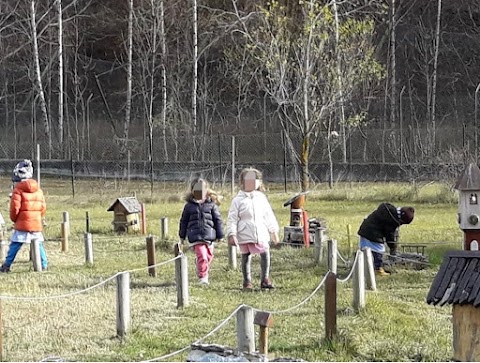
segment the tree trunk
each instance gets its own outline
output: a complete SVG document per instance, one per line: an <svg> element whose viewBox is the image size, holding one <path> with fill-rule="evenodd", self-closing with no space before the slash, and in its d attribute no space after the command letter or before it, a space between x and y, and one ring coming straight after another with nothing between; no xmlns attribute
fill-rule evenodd
<svg viewBox="0 0 480 363"><path fill-rule="evenodd" d="M396 103L397 95L396 97L397 92L396 75L396 15L395 0L391 0L391 30L390 28L391 34L391 111L391 123L392 127L395 127L396 119Z"/></svg>
<svg viewBox="0 0 480 363"><path fill-rule="evenodd" d="M35 76L36 86L39 98L40 105L44 127L45 135L48 139L48 151L50 154L52 150L51 133L49 125L49 121L44 91L41 77L41 73L39 57L38 45L36 23L35 0L32 0L30 5L31 17L32 42L33 46L33 52L35 68Z"/></svg>
<svg viewBox="0 0 480 363"><path fill-rule="evenodd" d="M126 156L128 148L129 130L131 115L132 91L132 67L133 45L133 0L129 0L128 32L128 46L127 50L128 54L127 73L127 91L125 112L125 116L123 132L123 136L121 152L123 156Z"/></svg>
<svg viewBox="0 0 480 363"><path fill-rule="evenodd" d="M164 154L164 160L168 162L168 153L166 131L166 122L167 100L167 94L166 59L166 46L165 23L164 4L164 0L160 0L160 17L161 39L162 65L161 71L162 87L162 110L161 114L162 126L162 131Z"/></svg>
<svg viewBox="0 0 480 363"><path fill-rule="evenodd" d="M435 42L435 50L433 70L432 81L432 101L431 106L432 112L431 110L432 130L432 156L434 155L436 146L436 116L435 112L436 102L437 80L438 57L439 53L440 38L440 34L441 14L442 0L438 0L437 21L436 27Z"/></svg>
<svg viewBox="0 0 480 363"><path fill-rule="evenodd" d="M347 160L347 152L346 141L347 137L346 132L345 118L344 103L343 86L341 66L341 56L339 48L339 41L340 43L339 34L339 19L338 14L337 1L333 0L333 5L335 21L335 49L337 60L336 68L337 72L338 91L338 95L340 107L340 127L342 142L342 159L345 164Z"/></svg>
<svg viewBox="0 0 480 363"><path fill-rule="evenodd" d="M193 0L193 67L192 98L192 112L193 128L193 132L194 136L196 135L197 129L197 99L198 77L198 65L197 61L198 53L198 46L197 42L198 38L197 7L197 0ZM195 141L195 137L194 138L194 143Z"/></svg>
<svg viewBox="0 0 480 363"><path fill-rule="evenodd" d="M58 34L58 66L59 70L58 79L59 84L58 105L58 121L59 145L62 151L63 149L63 129L64 125L63 114L64 101L63 76L64 72L63 71L63 30L62 7L62 0L56 0L57 10Z"/></svg>
<svg viewBox="0 0 480 363"><path fill-rule="evenodd" d="M304 135L303 136L302 144L301 161L301 187L302 191L307 191L309 188L309 164L310 142L310 134L308 133Z"/></svg>

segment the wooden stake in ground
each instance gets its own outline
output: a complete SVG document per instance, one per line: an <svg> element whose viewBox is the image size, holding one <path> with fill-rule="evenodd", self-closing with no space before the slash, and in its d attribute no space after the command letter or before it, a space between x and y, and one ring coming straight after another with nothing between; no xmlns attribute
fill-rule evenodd
<svg viewBox="0 0 480 363"><path fill-rule="evenodd" d="M261 354L268 355L268 342L269 330L273 325L273 315L269 312L258 311L255 315L254 320L254 324L259 325L260 329L259 340L259 351Z"/></svg>
<svg viewBox="0 0 480 363"><path fill-rule="evenodd" d="M147 258L148 272L150 276L155 277L156 277L156 269L154 265L156 264L155 249L155 244L154 237L149 235L146 239Z"/></svg>

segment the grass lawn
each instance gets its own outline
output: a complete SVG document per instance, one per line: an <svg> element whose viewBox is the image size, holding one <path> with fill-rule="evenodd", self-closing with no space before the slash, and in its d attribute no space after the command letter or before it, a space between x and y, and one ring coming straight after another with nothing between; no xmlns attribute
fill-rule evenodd
<svg viewBox="0 0 480 363"><path fill-rule="evenodd" d="M400 243L426 243L431 265L425 270L399 269L390 277L377 279L377 292L367 291L366 308L358 313L352 312L352 280L338 284L337 319L338 334L333 342L324 342L324 288L320 289L310 300L304 301L320 283L327 270L325 262L318 266L313 263L313 249L284 247L272 251L272 277L277 288L269 292L255 291L249 294L241 291L241 272L228 270L228 249L225 242L217 246L208 287L200 286L195 276L194 255L188 251L190 287L190 306L177 310L174 262L157 267L157 278L149 277L146 269L131 273L131 300L132 330L125 341L116 339L116 289L115 280L80 294L73 293L99 283L119 272L146 267L145 235L116 236L112 231L112 213L106 210L119 197L136 195L146 206L149 233L159 236L160 217L167 216L169 223L169 241L157 241L157 262L171 260L187 184L155 184L152 197L149 183L81 180L75 182L75 199L70 180L43 178L42 184L47 200L46 249L50 263L48 272L33 273L27 247L21 250L10 274L0 274L1 296L18 297L2 299L3 339L3 361L37 361L51 356L74 361L138 361L152 359L181 349L207 334L243 303L261 310L282 311L300 305L287 312L274 314L274 325L270 332L270 350L272 357L292 357L312 361L447 361L453 358L452 339L451 306L433 307L425 303L426 296L446 249L460 249L463 235L457 224L457 196L444 184L419 185L371 183L338 184L332 191L323 185L312 188L305 204L310 216L326 219L328 236L337 240L341 256L349 257L349 239L354 249L357 242L356 232L361 221L383 200L399 206L412 205L416 208L415 221L400 229ZM281 226L289 225L289 210L282 203L298 191L298 186L289 186L291 192L283 193L283 186L269 186L268 195ZM203 341L236 347L235 316L220 329ZM89 214L94 248L94 266L85 266L83 237L86 210ZM62 253L59 238L63 211L69 211L71 227L69 250ZM8 219L9 179L0 178L1 199L0 212ZM226 190L225 199L220 209L225 220L231 198ZM339 278L347 277L349 269L339 260ZM259 276L260 262L257 255L252 264L254 276ZM188 350L165 360L185 361Z"/></svg>

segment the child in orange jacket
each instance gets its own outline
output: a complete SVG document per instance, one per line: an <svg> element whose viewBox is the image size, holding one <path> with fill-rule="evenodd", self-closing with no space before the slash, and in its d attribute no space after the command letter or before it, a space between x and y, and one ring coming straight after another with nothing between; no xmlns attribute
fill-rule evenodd
<svg viewBox="0 0 480 363"><path fill-rule="evenodd" d="M40 251L42 270L46 270L48 265L47 255L43 246L43 221L46 210L46 205L43 192L40 188L36 180L32 179L33 175L33 167L30 160L24 160L15 166L12 179L14 186L10 202L10 218L14 224L14 232L11 238L11 243L4 263L0 268L0 272L10 272L10 268L20 248L26 243L31 243L32 240L37 239L40 243Z"/></svg>

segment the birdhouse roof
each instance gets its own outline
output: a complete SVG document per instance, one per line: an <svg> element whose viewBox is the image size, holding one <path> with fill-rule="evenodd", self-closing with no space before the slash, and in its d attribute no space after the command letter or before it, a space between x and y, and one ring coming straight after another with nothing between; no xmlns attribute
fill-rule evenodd
<svg viewBox="0 0 480 363"><path fill-rule="evenodd" d="M283 206L285 207L291 204L296 200L302 196L303 196L309 193L309 191L303 191L305 192L301 192L291 198L284 203Z"/></svg>
<svg viewBox="0 0 480 363"><path fill-rule="evenodd" d="M109 211L113 211L116 204L119 203L125 208L128 213L136 213L141 212L141 205L135 197L121 197L123 198L119 198L106 210Z"/></svg>
<svg viewBox="0 0 480 363"><path fill-rule="evenodd" d="M480 190L480 170L478 166L474 163L470 163L464 171L457 181L455 185L455 189L462 191Z"/></svg>
<svg viewBox="0 0 480 363"><path fill-rule="evenodd" d="M480 251L450 251L445 256L442 264L430 288L427 298L427 303L432 305L457 304L471 304L477 307L480 305Z"/></svg>

